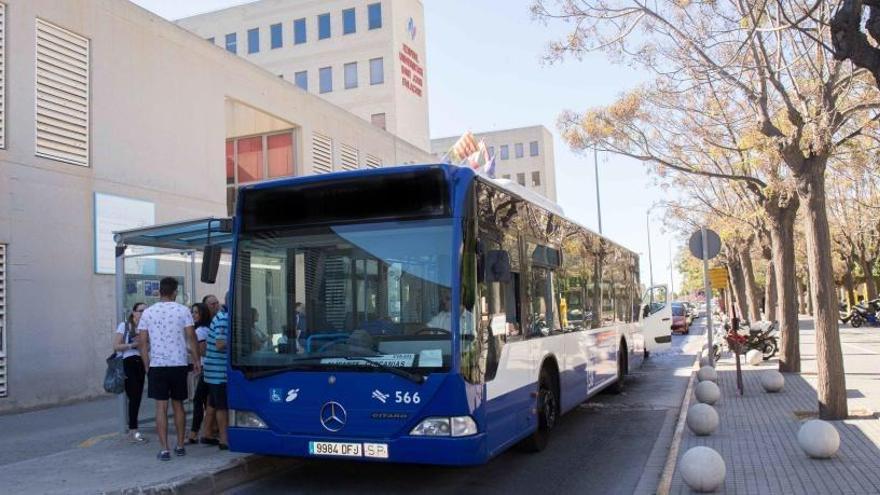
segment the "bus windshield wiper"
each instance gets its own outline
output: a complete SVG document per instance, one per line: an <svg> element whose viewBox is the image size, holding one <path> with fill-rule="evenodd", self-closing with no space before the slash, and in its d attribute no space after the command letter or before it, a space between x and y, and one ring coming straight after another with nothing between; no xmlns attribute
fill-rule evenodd
<svg viewBox="0 0 880 495"><path fill-rule="evenodd" d="M259 378L281 373L298 370L308 369L309 367L299 363L293 365L274 367L260 371L246 372L245 373L246 378L251 379Z"/></svg>
<svg viewBox="0 0 880 495"><path fill-rule="evenodd" d="M371 357L380 357L378 356L332 356L329 358L342 359L349 361L363 362L373 367L402 377L419 384L423 383L425 379L424 375L411 372L398 368L386 365L369 359Z"/></svg>

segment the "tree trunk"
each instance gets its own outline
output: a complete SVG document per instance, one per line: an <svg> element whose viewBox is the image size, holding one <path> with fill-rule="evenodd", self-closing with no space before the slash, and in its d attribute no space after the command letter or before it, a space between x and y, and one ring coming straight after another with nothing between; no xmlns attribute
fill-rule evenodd
<svg viewBox="0 0 880 495"><path fill-rule="evenodd" d="M831 241L827 214L825 190L825 169L827 158L815 157L805 163L796 177L798 194L806 207L805 225L806 237L806 247L810 277L810 286L814 312L816 344L819 410L819 418L826 420L841 420L846 418L848 414L844 369L838 323L838 315L833 276Z"/></svg>
<svg viewBox="0 0 880 495"><path fill-rule="evenodd" d="M815 302L813 298L812 281L811 283L812 277L809 271L805 276L805 285L806 289L805 300L807 308L807 314L812 317L814 314L814 310Z"/></svg>
<svg viewBox="0 0 880 495"><path fill-rule="evenodd" d="M857 255L858 261L865 276L865 280L867 296L867 300L873 300L877 298L878 291L876 283L873 276L873 260L869 260L862 256Z"/></svg>
<svg viewBox="0 0 880 495"><path fill-rule="evenodd" d="M748 302L746 296L745 281L738 251L735 249L731 249L728 264L728 269L733 288L733 293L735 300L737 316L739 319L748 318L749 313L748 306Z"/></svg>
<svg viewBox="0 0 880 495"><path fill-rule="evenodd" d="M852 269L851 263L847 262L843 281L847 296L847 301L849 306L856 304L855 293L855 285L851 269Z"/></svg>
<svg viewBox="0 0 880 495"><path fill-rule="evenodd" d="M784 194L777 192L767 197L764 207L767 214L771 237L772 264L775 273L776 291L778 298L778 305L776 311L776 318L779 323L780 337L780 347L779 370L783 372L801 372L799 345L798 300L799 292L796 273L794 239L794 225L800 200L794 193Z"/></svg>
<svg viewBox="0 0 880 495"><path fill-rule="evenodd" d="M766 278L764 316L766 320L771 321L777 318L776 314L777 308L777 299L776 272L772 260L767 262L765 278Z"/></svg>
<svg viewBox="0 0 880 495"><path fill-rule="evenodd" d="M759 289L755 280L754 270L750 250L744 249L738 253L744 279L744 285L747 301L748 311L747 315L749 320L754 323L760 322L760 309L761 307ZM752 244L750 239L749 244Z"/></svg>
<svg viewBox="0 0 880 495"><path fill-rule="evenodd" d="M802 279L799 276L796 280L797 292L798 314L807 314L808 312L805 295L806 291L806 286Z"/></svg>

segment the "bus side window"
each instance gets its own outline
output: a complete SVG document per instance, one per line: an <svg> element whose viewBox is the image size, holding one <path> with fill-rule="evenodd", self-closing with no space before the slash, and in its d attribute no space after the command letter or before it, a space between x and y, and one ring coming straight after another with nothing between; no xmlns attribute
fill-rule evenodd
<svg viewBox="0 0 880 495"><path fill-rule="evenodd" d="M503 348L506 343L522 339L521 311L517 303L520 277L516 260L516 256L506 256L512 261L509 276L498 279L489 275L485 276L479 285L480 307L481 314L479 319L480 333L484 339L487 356L487 362L485 379L489 381L495 377ZM496 252L503 250L503 246L496 240L489 236L483 236L482 241L487 251L492 250ZM509 251L504 250L509 255Z"/></svg>

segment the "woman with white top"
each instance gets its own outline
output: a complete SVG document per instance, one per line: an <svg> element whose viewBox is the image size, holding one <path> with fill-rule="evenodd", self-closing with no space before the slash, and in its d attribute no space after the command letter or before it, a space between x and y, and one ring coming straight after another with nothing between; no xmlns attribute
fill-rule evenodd
<svg viewBox="0 0 880 495"><path fill-rule="evenodd" d="M206 341L212 317L211 311L208 305L204 303L196 303L191 306L191 310L194 323L197 343L197 355L199 356L203 366L206 347ZM188 444L194 444L198 443L198 434L201 427L204 416L208 395L208 387L204 380L203 375L199 374L198 382L193 397L193 413L191 429L189 433Z"/></svg>
<svg viewBox="0 0 880 495"><path fill-rule="evenodd" d="M131 312L126 320L119 324L113 337L113 349L117 351L117 355L123 357L123 367L125 374L125 390L128 400L128 437L131 442L138 443L146 443L147 439L138 431L138 416L145 383L145 367L138 349L137 326L143 312L146 307L146 303L138 302L133 307Z"/></svg>

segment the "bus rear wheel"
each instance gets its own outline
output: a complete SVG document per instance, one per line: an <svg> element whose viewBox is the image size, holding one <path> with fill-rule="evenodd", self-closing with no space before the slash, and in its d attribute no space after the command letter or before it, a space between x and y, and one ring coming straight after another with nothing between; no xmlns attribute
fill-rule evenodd
<svg viewBox="0 0 880 495"><path fill-rule="evenodd" d="M626 345L622 340L618 350L617 363L617 378L615 382L608 387L608 391L613 394L618 394L623 392L625 388L625 379L627 372L627 364L628 355Z"/></svg>
<svg viewBox="0 0 880 495"><path fill-rule="evenodd" d="M535 452L539 452L545 449L549 441L550 432L554 428L558 418L559 412L559 404L556 390L557 390L555 382L549 371L545 370L540 374L539 387L536 404L538 420L537 430L529 437L524 441L524 446L528 451Z"/></svg>

